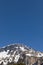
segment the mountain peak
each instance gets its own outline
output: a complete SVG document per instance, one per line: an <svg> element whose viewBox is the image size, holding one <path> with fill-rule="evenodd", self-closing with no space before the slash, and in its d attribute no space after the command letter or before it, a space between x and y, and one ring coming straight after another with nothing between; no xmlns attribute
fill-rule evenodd
<svg viewBox="0 0 43 65"><path fill-rule="evenodd" d="M0 65L3 61L3 65L7 65L9 61L9 63L13 62L16 63L20 60L18 59L23 59L25 54L26 57L39 57L37 58L43 57L43 53L36 51L35 50L31 48L26 46L27 45L19 44L11 44L9 45L8 45L4 47L0 48Z"/></svg>

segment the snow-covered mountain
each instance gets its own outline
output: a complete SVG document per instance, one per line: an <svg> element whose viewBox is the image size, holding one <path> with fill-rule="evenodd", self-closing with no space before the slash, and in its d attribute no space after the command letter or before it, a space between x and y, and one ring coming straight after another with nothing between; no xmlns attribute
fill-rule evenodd
<svg viewBox="0 0 43 65"><path fill-rule="evenodd" d="M9 45L5 47L0 48L0 65L2 64L3 65L7 65L8 63L15 62L13 63L21 62L25 62L24 58L25 59L27 57L35 57L39 58L43 57L43 53L39 52L40 51L35 51L35 50L31 48L21 44L11 44L13 45Z"/></svg>

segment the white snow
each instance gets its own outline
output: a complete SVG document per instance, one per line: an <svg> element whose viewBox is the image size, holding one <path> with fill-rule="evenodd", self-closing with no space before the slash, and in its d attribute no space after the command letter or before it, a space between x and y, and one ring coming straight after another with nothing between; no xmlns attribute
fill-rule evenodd
<svg viewBox="0 0 43 65"><path fill-rule="evenodd" d="M3 59L3 65L7 65L8 61L6 60L4 61Z"/></svg>
<svg viewBox="0 0 43 65"><path fill-rule="evenodd" d="M17 63L19 59L20 55L21 54L19 54L15 56L14 62L16 62Z"/></svg>
<svg viewBox="0 0 43 65"><path fill-rule="evenodd" d="M7 55L9 50L8 49L6 53L6 51L0 52L0 59L5 58L10 56L8 55Z"/></svg>
<svg viewBox="0 0 43 65"><path fill-rule="evenodd" d="M13 50L10 51L13 52Z"/></svg>
<svg viewBox="0 0 43 65"><path fill-rule="evenodd" d="M3 61L4 60L0 60L0 65Z"/></svg>
<svg viewBox="0 0 43 65"><path fill-rule="evenodd" d="M17 49L19 48L17 47L16 47Z"/></svg>
<svg viewBox="0 0 43 65"><path fill-rule="evenodd" d="M30 54L26 54L26 56L31 56L29 57L34 56L39 57L43 57L43 53L39 53L36 55L32 54L28 53Z"/></svg>
<svg viewBox="0 0 43 65"><path fill-rule="evenodd" d="M9 61L10 62L12 62L12 58L10 56Z"/></svg>
<svg viewBox="0 0 43 65"><path fill-rule="evenodd" d="M1 52L0 53L0 65L3 61L3 65L6 65L8 62L6 58L9 58L10 56L11 55L7 55L9 51L9 50Z"/></svg>
<svg viewBox="0 0 43 65"><path fill-rule="evenodd" d="M38 53L37 57L43 57L43 53Z"/></svg>
<svg viewBox="0 0 43 65"><path fill-rule="evenodd" d="M21 47L19 48L23 51L25 51L27 50L23 48L25 47Z"/></svg>
<svg viewBox="0 0 43 65"><path fill-rule="evenodd" d="M26 54L26 56L33 56L33 54Z"/></svg>

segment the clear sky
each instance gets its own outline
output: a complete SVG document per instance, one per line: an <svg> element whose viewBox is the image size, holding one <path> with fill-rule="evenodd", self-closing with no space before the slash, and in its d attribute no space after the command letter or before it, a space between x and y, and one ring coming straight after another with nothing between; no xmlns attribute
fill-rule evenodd
<svg viewBox="0 0 43 65"><path fill-rule="evenodd" d="M0 47L13 43L23 43L27 45L27 46L31 46L33 48L37 50L43 51L43 0L0 0Z"/></svg>

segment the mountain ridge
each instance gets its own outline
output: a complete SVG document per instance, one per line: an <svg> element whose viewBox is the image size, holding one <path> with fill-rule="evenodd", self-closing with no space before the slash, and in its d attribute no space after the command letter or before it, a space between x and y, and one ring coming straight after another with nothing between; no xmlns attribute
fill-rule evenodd
<svg viewBox="0 0 43 65"><path fill-rule="evenodd" d="M19 44L15 43L17 44L11 44L4 47L0 48L0 64L3 63L3 65L7 65L8 63L9 61L9 63L13 62L16 63L20 61L21 58L21 61L25 62L24 63L26 62L24 61L23 60L24 59L25 61L25 56L26 57L33 57L42 58L43 57L43 53L42 52L36 51L35 50L31 48L26 46L27 45Z"/></svg>

